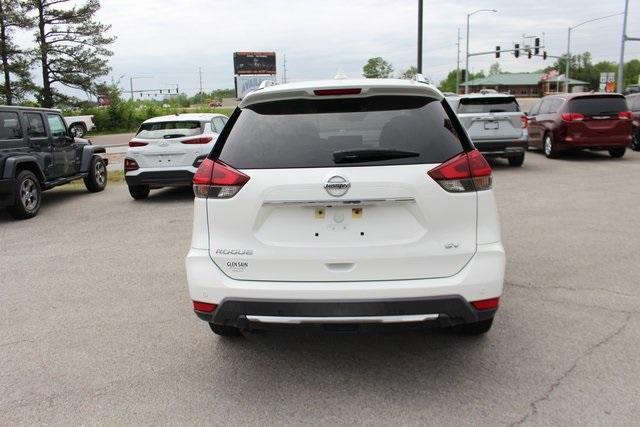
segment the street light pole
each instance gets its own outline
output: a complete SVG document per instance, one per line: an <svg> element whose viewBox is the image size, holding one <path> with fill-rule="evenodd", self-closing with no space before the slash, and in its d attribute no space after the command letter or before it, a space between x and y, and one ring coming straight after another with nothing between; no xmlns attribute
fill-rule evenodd
<svg viewBox="0 0 640 427"><path fill-rule="evenodd" d="M465 94L467 94L469 90L468 85L466 84L469 80L469 71L468 73L469 65L469 21L471 14L467 14L466 29L466 51L465 72L464 78L465 84Z"/></svg>
<svg viewBox="0 0 640 427"><path fill-rule="evenodd" d="M418 5L418 29L417 52L417 73L420 74L422 73L422 53L423 31L423 0L419 0Z"/></svg>
<svg viewBox="0 0 640 427"><path fill-rule="evenodd" d="M567 51L567 62L566 66L565 79L566 91L569 92L569 79L571 56L570 51L571 35L571 31L585 24L597 21L616 16L622 15L623 13L622 11L621 13L613 14L600 17L592 19L585 21L573 26L568 26ZM624 34L623 37L624 40Z"/></svg>
<svg viewBox="0 0 640 427"><path fill-rule="evenodd" d="M569 87L569 79L570 69L571 55L570 50L571 36L571 32L572 28L568 26L567 48L566 68L565 77L565 92L568 93L570 92Z"/></svg>
<svg viewBox="0 0 640 427"><path fill-rule="evenodd" d="M494 9L479 9L467 14L466 31L466 51L465 74L465 83L469 81L469 38L470 40L469 31L469 27L470 17L475 14L484 11L496 13L498 11ZM465 94L468 93L469 88L467 84L465 84Z"/></svg>
<svg viewBox="0 0 640 427"><path fill-rule="evenodd" d="M625 5L623 22L623 26L621 42L620 53L620 59L618 69L618 75L616 91L622 93L624 89L624 57L625 43L627 38L626 33L627 22L628 10L628 0L625 0Z"/></svg>
<svg viewBox="0 0 640 427"><path fill-rule="evenodd" d="M460 77L460 27L458 27L457 32L457 44L456 42L457 50L457 58L456 77L456 95L460 94L459 93Z"/></svg>

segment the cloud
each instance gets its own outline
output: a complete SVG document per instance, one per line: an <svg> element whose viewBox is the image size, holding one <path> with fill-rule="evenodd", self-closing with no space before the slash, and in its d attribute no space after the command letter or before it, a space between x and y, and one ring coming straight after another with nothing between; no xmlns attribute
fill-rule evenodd
<svg viewBox="0 0 640 427"><path fill-rule="evenodd" d="M202 67L204 90L233 86L232 52L244 50L272 50L277 52L279 73L286 53L289 80L331 78L339 68L349 76L359 76L368 57L381 56L391 62L398 73L416 63L417 0L241 0L103 0L98 19L112 25L111 33L118 37L111 62L114 78L124 75L122 85L128 89L128 76L149 76L149 79L135 81L136 88L164 87L175 82L190 95L198 91L198 68ZM456 67L456 29L461 28L461 65L464 61L466 13L481 8L496 8L498 13L478 13L471 18L471 51L492 50L497 44L508 49L525 35L543 35L550 55L565 54L567 27L588 19L622 11L624 0L599 1L595 0L536 1L508 0L456 1L424 0L424 72L436 81L443 79L450 70ZM591 51L595 60L618 60L621 25L621 16L583 26L574 32L572 52ZM500 60L502 69L512 71L533 71L552 63L503 54ZM628 27L630 32L640 28L640 5L631 3ZM470 68L486 70L496 59L491 55L472 58ZM640 56L640 43L628 43L626 60Z"/></svg>

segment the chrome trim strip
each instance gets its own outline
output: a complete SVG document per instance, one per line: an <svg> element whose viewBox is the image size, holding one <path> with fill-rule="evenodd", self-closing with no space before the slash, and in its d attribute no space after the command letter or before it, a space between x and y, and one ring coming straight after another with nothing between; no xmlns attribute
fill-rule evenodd
<svg viewBox="0 0 640 427"><path fill-rule="evenodd" d="M430 320L434 320L438 318L440 314L417 314L415 315L379 316L365 316L343 317L298 317L276 316L246 315L247 320L254 322L280 324L327 323L397 323L420 322Z"/></svg>
<svg viewBox="0 0 640 427"><path fill-rule="evenodd" d="M375 205L392 204L405 202L412 203L417 201L413 198L408 197L404 198L400 197L398 198L361 199L348 199L342 200L338 199L324 200L284 200L266 201L262 204L269 206L311 206L309 207L320 206L326 207L335 206L350 206L354 205L358 206L369 205Z"/></svg>

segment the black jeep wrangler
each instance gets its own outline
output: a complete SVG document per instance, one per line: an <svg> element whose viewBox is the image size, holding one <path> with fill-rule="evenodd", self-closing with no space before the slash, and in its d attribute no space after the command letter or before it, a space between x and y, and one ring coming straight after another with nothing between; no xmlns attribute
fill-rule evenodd
<svg viewBox="0 0 640 427"><path fill-rule="evenodd" d="M98 153L105 153L105 148L92 145L90 141L75 138L73 132L69 132L59 110L36 108L0 106L0 208L6 206L9 213L16 219L26 219L35 216L39 212L42 191L83 178L89 192L103 191L107 183L107 160L102 158Z"/></svg>

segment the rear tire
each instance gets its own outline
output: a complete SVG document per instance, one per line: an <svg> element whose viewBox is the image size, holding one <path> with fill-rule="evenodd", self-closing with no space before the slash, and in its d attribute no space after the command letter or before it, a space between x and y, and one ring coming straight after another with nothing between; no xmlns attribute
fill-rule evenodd
<svg viewBox="0 0 640 427"><path fill-rule="evenodd" d="M640 129L633 134L631 145L631 149L635 151L640 151Z"/></svg>
<svg viewBox="0 0 640 427"><path fill-rule="evenodd" d="M41 190L39 181L35 174L28 170L23 170L17 175L14 191L14 204L11 206L7 206L7 210L14 219L28 219L36 216L40 208L41 200Z"/></svg>
<svg viewBox="0 0 640 427"><path fill-rule="evenodd" d="M213 324L215 323L209 323L209 325L214 334L224 337L237 337L242 336L240 329L235 327L223 325Z"/></svg>
<svg viewBox="0 0 640 427"><path fill-rule="evenodd" d="M483 334L487 332L491 329L494 318L492 316L491 318L484 320L463 325L460 331L461 334L466 335L479 335Z"/></svg>
<svg viewBox="0 0 640 427"><path fill-rule="evenodd" d="M150 192L150 187L146 185L138 185L136 186L128 186L129 194L130 192L131 197L137 200L141 200L147 198Z"/></svg>
<svg viewBox="0 0 640 427"><path fill-rule="evenodd" d="M543 142L543 149L544 153L547 158L556 158L558 154L554 147L553 142L551 135L548 133L544 135Z"/></svg>
<svg viewBox="0 0 640 427"><path fill-rule="evenodd" d="M508 157L508 161L510 166L514 167L518 167L522 166L525 158L525 154L521 153L520 155Z"/></svg>
<svg viewBox="0 0 640 427"><path fill-rule="evenodd" d="M608 150L611 157L616 158L620 158L624 156L626 149L627 148L623 147L621 148L616 148Z"/></svg>
<svg viewBox="0 0 640 427"><path fill-rule="evenodd" d="M85 186L89 192L98 192L102 191L106 188L107 182L107 169L102 158L99 156L94 156L91 161L89 170L89 174L84 180Z"/></svg>
<svg viewBox="0 0 640 427"><path fill-rule="evenodd" d="M85 135L87 131L84 125L79 123L75 123L77 124L73 124L70 129L75 129L75 137L81 138Z"/></svg>

